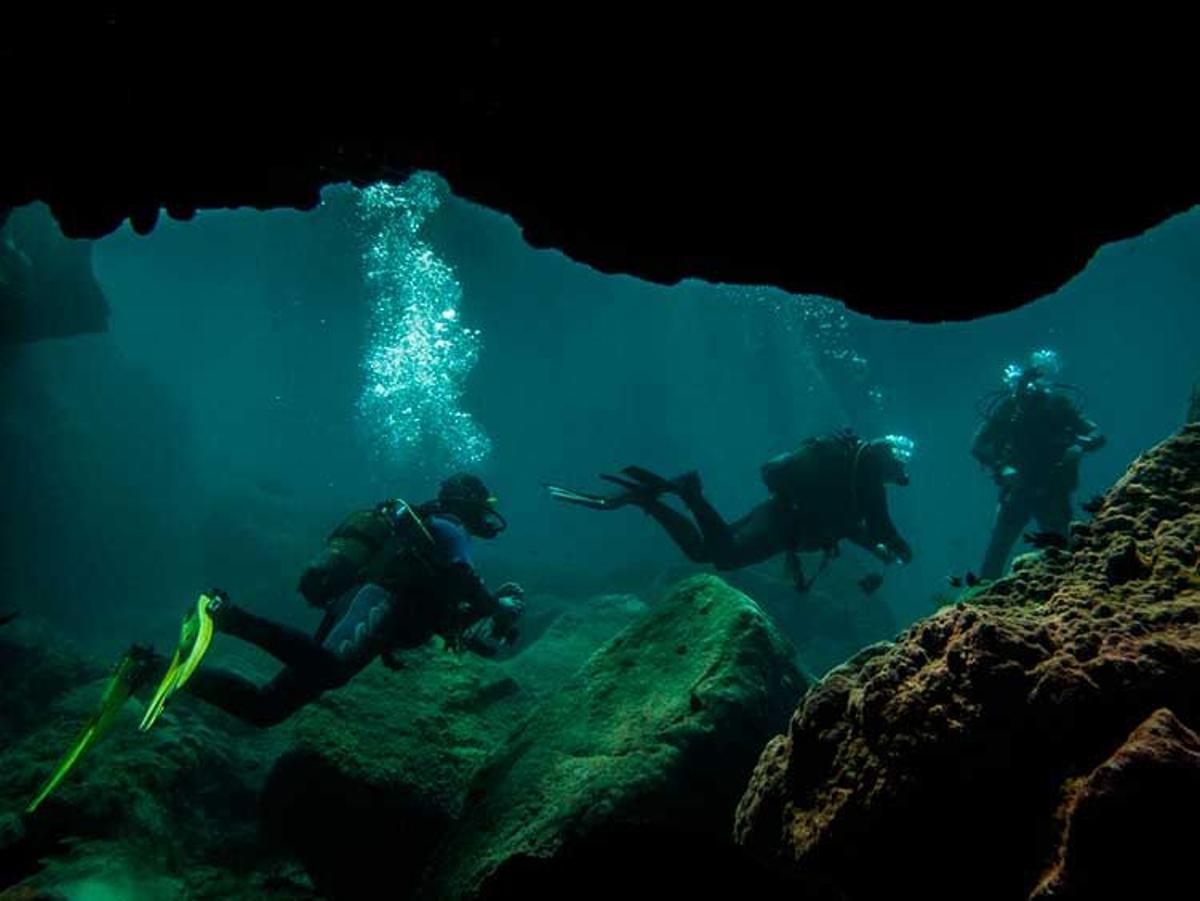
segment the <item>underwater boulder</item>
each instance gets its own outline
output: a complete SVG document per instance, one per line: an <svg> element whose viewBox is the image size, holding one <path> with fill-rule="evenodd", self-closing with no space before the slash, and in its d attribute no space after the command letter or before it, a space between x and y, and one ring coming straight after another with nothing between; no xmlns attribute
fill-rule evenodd
<svg viewBox="0 0 1200 901"><path fill-rule="evenodd" d="M1171 710L1159 709L1133 731L1111 757L1075 785L1063 807L1064 832L1055 863L1032 898L1069 900L1102 897L1171 897L1194 880L1194 831L1182 825L1190 822L1200 804L1200 736L1180 722Z"/></svg>
<svg viewBox="0 0 1200 901"><path fill-rule="evenodd" d="M592 895L627 886L634 870L643 895L650 887L702 887L713 874L746 871L728 838L735 801L764 741L783 721L805 687L790 646L755 602L711 575L690 578L592 656L576 674L507 738L472 781L465 814L440 852L423 889L427 897L501 897L561 890Z"/></svg>
<svg viewBox="0 0 1200 901"><path fill-rule="evenodd" d="M1061 800L1126 742L1133 730L1163 707L1193 729L1200 720L1200 702L1194 690L1200 666L1200 426L1189 426L1138 459L1107 495L1091 523L1073 523L1070 550L1034 557L1020 570L975 592L970 603L950 606L903 632L893 644L829 675L795 710L788 732L770 742L739 806L735 835L741 846L808 884L833 887L845 899L890 896L1016 898L1033 892L1060 843ZM1157 780L1149 768L1124 768L1127 793ZM1112 579L1112 559L1131 562L1135 550L1137 566L1119 566L1121 579Z"/></svg>
<svg viewBox="0 0 1200 901"><path fill-rule="evenodd" d="M784 633L796 646L801 659L815 673L821 673L846 660L862 648L875 642L892 638L899 630L885 596L886 591L865 591L860 584L867 576L867 571L854 568L847 560L839 560L818 578L806 593L797 592L793 582L782 576L773 576L761 568L750 568L728 574L729 583L751 597L771 615ZM813 575L821 564L815 562L807 571Z"/></svg>
<svg viewBox="0 0 1200 901"><path fill-rule="evenodd" d="M533 598L520 625L520 637L513 654L502 661L503 668L519 682L523 690L538 700L558 690L601 645L611 639L649 608L634 594L608 594L585 599Z"/></svg>
<svg viewBox="0 0 1200 901"><path fill-rule="evenodd" d="M392 672L380 663L370 667L344 687L301 711L285 727L291 745L275 765L263 797L264 829L298 856L321 891L333 897L361 897L386 883L398 897L410 891L440 840L463 812L469 785L475 773L541 699L553 693L593 652L645 609L633 596L615 595L571 602L534 595L527 600L531 616L548 619L503 659L487 660L468 653L454 655L435 643L400 655L401 668Z"/></svg>
<svg viewBox="0 0 1200 901"><path fill-rule="evenodd" d="M529 706L517 683L499 667L474 655L452 653L433 645L403 655L403 668L393 672L377 662L342 689L327 694L294 716L286 728L292 744L276 763L262 796L263 829L299 857L320 891L332 897L364 897L380 885L394 885L393 895L401 897L419 874L438 840L460 813L468 780Z"/></svg>

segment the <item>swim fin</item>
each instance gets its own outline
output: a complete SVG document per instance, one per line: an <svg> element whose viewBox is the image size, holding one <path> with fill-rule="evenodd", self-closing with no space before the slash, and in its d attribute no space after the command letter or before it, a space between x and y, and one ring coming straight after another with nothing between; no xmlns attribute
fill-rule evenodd
<svg viewBox="0 0 1200 901"><path fill-rule="evenodd" d="M619 494L606 496L589 494L553 485L545 485L554 499L595 509L609 510L631 505L642 505L656 500L664 493L680 493L688 479L697 480L693 473L672 481L636 465L623 468L623 476L601 474L599 478L615 484L623 489Z"/></svg>
<svg viewBox="0 0 1200 901"><path fill-rule="evenodd" d="M134 645L121 659L105 687L100 703L95 712L87 721L50 776L26 808L26 813L32 814L65 778L79 761L107 732L117 717L125 702L142 684L149 674L154 657L149 649Z"/></svg>
<svg viewBox="0 0 1200 901"><path fill-rule="evenodd" d="M170 664L149 705L139 727L141 731L148 731L161 715L168 700L183 687L199 665L211 642L215 626L209 608L215 599L203 593L198 600L195 609L186 615L181 628L180 639Z"/></svg>
<svg viewBox="0 0 1200 901"><path fill-rule="evenodd" d="M557 500L594 509L607 510L614 509L624 505L621 501L621 497L608 497L580 492L560 486L547 484L546 487L551 497Z"/></svg>

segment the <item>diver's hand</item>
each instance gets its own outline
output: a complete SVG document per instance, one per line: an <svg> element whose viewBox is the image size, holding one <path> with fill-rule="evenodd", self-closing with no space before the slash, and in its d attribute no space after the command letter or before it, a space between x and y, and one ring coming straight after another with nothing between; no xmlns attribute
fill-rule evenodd
<svg viewBox="0 0 1200 901"><path fill-rule="evenodd" d="M516 624L526 611L524 601L517 597L510 595L497 598L499 608L491 617L491 634L494 639L511 645L516 642L518 634Z"/></svg>
<svg viewBox="0 0 1200 901"><path fill-rule="evenodd" d="M890 542L889 549L893 555L893 562L897 561L906 565L911 563L913 556L911 548L905 540L897 536Z"/></svg>
<svg viewBox="0 0 1200 901"><path fill-rule="evenodd" d="M900 562L906 564L912 561L912 551L908 544L901 538L896 538L887 543L882 542L875 545L871 552L882 562L888 564Z"/></svg>
<svg viewBox="0 0 1200 901"><path fill-rule="evenodd" d="M512 598L523 599L525 595L524 589L517 582L506 582L499 587L495 593L497 598Z"/></svg>
<svg viewBox="0 0 1200 901"><path fill-rule="evenodd" d="M505 627L511 627L522 617L525 611L525 602L519 597L508 595L497 598L499 608L492 618L499 624Z"/></svg>
<svg viewBox="0 0 1200 901"><path fill-rule="evenodd" d="M874 545L871 549L872 554L883 563L892 563L895 558L894 552L885 544L881 542Z"/></svg>

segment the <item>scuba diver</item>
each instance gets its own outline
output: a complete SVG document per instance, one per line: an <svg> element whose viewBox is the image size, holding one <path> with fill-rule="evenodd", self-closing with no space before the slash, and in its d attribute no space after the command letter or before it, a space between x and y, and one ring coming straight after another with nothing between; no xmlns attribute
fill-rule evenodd
<svg viewBox="0 0 1200 901"><path fill-rule="evenodd" d="M669 480L639 467L625 467L622 476L600 476L624 489L609 496L587 494L551 484L546 486L554 499L599 510L637 506L658 522L691 561L713 564L719 570L732 570L756 564L783 552L797 591L805 591L812 584L800 568L799 551L824 551L826 564L837 552L838 542L844 538L868 550L883 562L911 561L912 551L889 517L885 484L908 485L905 464L912 456L913 441L898 435L867 441L848 431L807 439L795 450L773 458L762 466L762 477L771 496L734 523L727 523L703 494L699 475L693 471ZM689 511L690 517L663 502L664 495L675 495Z"/></svg>
<svg viewBox="0 0 1200 901"><path fill-rule="evenodd" d="M522 588L511 582L490 593L475 570L470 557L470 536L491 539L504 530L506 523L484 483L472 474L456 474L442 483L437 499L415 507L394 499L348 516L329 537L325 547L303 572L297 588L309 603L326 612L315 635L263 618L232 604L222 591L203 594L184 620L179 644L170 662L141 646L134 646L120 661L98 709L26 812L32 813L87 749L104 734L131 693L163 675L139 728L150 729L171 697L185 686L189 692L254 726L267 727L281 722L325 692L342 686L378 656L394 668L394 651L418 647L437 633L450 647L492 656L517 638L516 624L524 610ZM259 647L285 665L278 675L262 686L225 669L198 666L215 632L227 633Z"/></svg>
<svg viewBox="0 0 1200 901"><path fill-rule="evenodd" d="M1005 387L992 396L982 414L985 418L974 437L971 454L990 471L999 491L999 501L994 526L979 576L984 579L1000 578L1012 547L1029 520L1036 517L1041 531L1066 538L1072 514L1071 495L1078 485L1079 465L1084 454L1101 448L1106 440L1094 423L1086 419L1060 385L1051 381L1061 368L1055 351L1041 350L1032 353L1026 365L1008 364L1004 376Z"/></svg>

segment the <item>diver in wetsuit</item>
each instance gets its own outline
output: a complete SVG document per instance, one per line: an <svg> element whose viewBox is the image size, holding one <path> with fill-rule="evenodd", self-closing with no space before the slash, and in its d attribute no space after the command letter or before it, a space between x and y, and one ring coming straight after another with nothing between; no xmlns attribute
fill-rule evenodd
<svg viewBox="0 0 1200 901"><path fill-rule="evenodd" d="M994 398L974 438L971 451L976 460L990 470L1000 495L993 529L980 574L983 579L1000 578L1011 549L1029 520L1036 517L1040 530L1066 537L1072 515L1071 496L1078 484L1080 462L1084 454L1100 449L1106 443L1096 424L1086 419L1072 400L1050 381L1061 368L1056 352L1043 349L1032 354L1026 366L1011 364L1005 370L1005 389Z"/></svg>
<svg viewBox="0 0 1200 901"><path fill-rule="evenodd" d="M627 467L621 476L601 476L625 489L620 493L608 496L586 494L557 486L547 486L554 499L605 511L634 504L655 519L692 562L713 564L718 570L734 570L786 553L798 590L808 587L796 555L804 551L822 551L832 556L843 538L859 545L886 562L911 561L912 551L889 517L885 485L908 485L905 463L912 453L912 441L894 435L868 442L847 431L806 440L798 449L768 461L761 472L771 496L736 522L728 523L703 495L699 474L691 472L670 481L638 467ZM667 505L661 498L674 494L685 506L690 516Z"/></svg>
<svg viewBox="0 0 1200 901"><path fill-rule="evenodd" d="M522 590L512 582L491 593L472 566L469 536L492 539L507 526L482 480L463 473L443 482L437 500L415 507L393 500L351 515L333 532L325 548L302 573L298 590L311 603L327 612L315 636L242 610L217 591L206 607L215 629L256 645L286 665L274 679L261 686L224 669L202 666L191 675L185 690L251 724L264 727L279 723L326 691L342 686L379 655L388 662L393 651L419 646L438 633L450 644L491 657L503 642L515 640L515 624L523 611Z"/></svg>
<svg viewBox="0 0 1200 901"><path fill-rule="evenodd" d="M393 667L392 651L419 646L438 633L453 647L465 647L488 657L516 639L516 623L523 612L522 589L510 582L489 593L471 563L468 537L494 538L507 526L482 480L462 473L443 482L437 499L415 508L395 499L349 516L331 535L324 550L303 573L298 590L312 603L327 612L315 636L255 615L231 604L223 591L204 593L183 621L179 643L170 662L145 646L135 645L124 654L112 672L96 708L24 811L32 816L86 754L110 731L127 699L156 678L159 683L141 721L140 730L150 730L174 694L184 689L254 726L277 725L324 692L342 686L379 655ZM260 686L228 670L200 665L215 632L226 632L259 647L286 665L275 678Z"/></svg>

